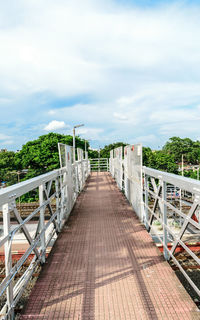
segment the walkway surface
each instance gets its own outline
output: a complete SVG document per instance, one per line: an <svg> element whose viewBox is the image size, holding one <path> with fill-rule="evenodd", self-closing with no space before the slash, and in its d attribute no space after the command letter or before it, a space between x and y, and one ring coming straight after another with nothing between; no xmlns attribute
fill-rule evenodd
<svg viewBox="0 0 200 320"><path fill-rule="evenodd" d="M84 190L79 197L75 207L63 231L59 236L50 254L30 297L21 319L48 319L101 320L168 319L179 319L183 320L194 319L200 319L200 313L168 264L163 258L154 244L150 236L141 224L123 195L118 189L114 181L108 173L93 173L90 177Z"/></svg>

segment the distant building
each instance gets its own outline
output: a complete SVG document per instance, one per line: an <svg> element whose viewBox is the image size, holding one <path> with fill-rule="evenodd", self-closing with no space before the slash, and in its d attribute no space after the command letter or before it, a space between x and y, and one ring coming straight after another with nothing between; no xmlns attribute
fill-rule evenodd
<svg viewBox="0 0 200 320"><path fill-rule="evenodd" d="M0 149L0 152L7 152L7 149Z"/></svg>

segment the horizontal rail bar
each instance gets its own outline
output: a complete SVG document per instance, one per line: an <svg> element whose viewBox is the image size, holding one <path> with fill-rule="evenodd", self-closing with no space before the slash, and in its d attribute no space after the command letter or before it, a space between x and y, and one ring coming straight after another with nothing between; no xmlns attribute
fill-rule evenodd
<svg viewBox="0 0 200 320"><path fill-rule="evenodd" d="M200 195L200 181L194 179L188 178L174 174L169 173L161 171L143 166L142 171L143 169L143 173L147 175L164 181L173 185L175 185L181 189L183 189L192 193L196 193Z"/></svg>
<svg viewBox="0 0 200 320"><path fill-rule="evenodd" d="M3 204L11 202L12 200L17 198L30 191L37 188L40 185L46 183L51 180L55 179L61 175L67 170L63 168L62 168L39 176L22 182L20 182L9 187L4 188L0 190L0 206L4 205Z"/></svg>
<svg viewBox="0 0 200 320"><path fill-rule="evenodd" d="M12 318L13 310L25 287L32 275L37 265L45 262L45 255L46 249L61 229L64 223L68 217L73 207L79 192L83 189L86 180L90 172L89 162L87 159L79 160L72 164L69 157L66 161L66 166L60 169L55 170L37 177L27 180L4 189L0 190L0 207L3 206L3 222L6 226L6 232L0 242L0 246L5 245L5 255L6 275L0 285L0 295L7 290L7 302L0 311L5 314L5 318ZM38 188L39 190L39 200L38 207L30 213L26 219L22 219L16 205L16 198ZM12 265L12 254L11 249L12 243L16 234L21 228L24 232L25 238L30 244L26 251L13 267ZM34 262L20 277L15 286L13 288L13 280L25 262L34 250L35 254L33 260ZM39 219L34 236L31 236L26 225L39 212ZM18 224L13 230L11 230L10 215L10 211L14 211ZM47 207L49 213L49 217L47 223L44 219L44 213ZM55 199L56 210L52 209L52 201Z"/></svg>

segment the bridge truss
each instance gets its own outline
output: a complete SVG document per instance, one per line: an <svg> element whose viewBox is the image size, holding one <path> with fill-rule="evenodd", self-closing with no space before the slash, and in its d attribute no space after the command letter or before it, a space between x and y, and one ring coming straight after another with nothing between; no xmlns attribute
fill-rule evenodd
<svg viewBox="0 0 200 320"><path fill-rule="evenodd" d="M200 181L165 172L142 166L142 146L139 144L137 145L116 148L110 152L110 172L115 179L119 188L124 192L140 220L151 234L153 239L162 244L164 249L164 256L166 260L172 259L182 273L188 281L197 294L200 296L200 289L185 270L181 262L177 260L176 251L177 247L181 248L185 252L192 258L198 268L200 264L199 253L191 251L190 243L195 241L200 244ZM172 195L172 190L179 190L177 195Z"/></svg>
<svg viewBox="0 0 200 320"><path fill-rule="evenodd" d="M83 150L77 149L78 159L75 163L72 163L72 151L71 147L59 143L59 151L61 168L51 172L6 188L0 191L0 209L2 206L3 216L3 224L4 234L0 241L0 248L4 246L6 275L0 285L0 295L6 294L5 304L0 313L0 319L14 319L14 309L18 302L25 288L38 265L45 262L47 248L52 246L55 241L65 222L67 220L79 193L83 188L90 171L89 163L87 156L83 159ZM38 207L23 220L17 208L17 201L21 196L32 192L39 195L39 200ZM21 258L13 266L12 249L15 237L21 231L25 236L27 248ZM28 226L34 220L35 226L35 230L34 234L30 234ZM17 223L14 228L11 228L11 212L14 213L15 219ZM33 257L29 266L24 270L23 265L31 256ZM44 210L48 210L49 214L47 219ZM18 272L22 275L16 279ZM39 214L39 218L36 223L35 219Z"/></svg>

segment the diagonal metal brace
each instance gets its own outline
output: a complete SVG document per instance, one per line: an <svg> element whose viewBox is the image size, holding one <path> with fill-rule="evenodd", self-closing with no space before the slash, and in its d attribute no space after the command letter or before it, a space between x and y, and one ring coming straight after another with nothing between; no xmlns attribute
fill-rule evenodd
<svg viewBox="0 0 200 320"><path fill-rule="evenodd" d="M153 208L149 221L149 225L148 232L150 232L151 228L154 218L155 218L153 212L154 214L156 210L158 205L159 201L158 197L160 197L162 189L162 187L160 184L157 190L157 198L155 200Z"/></svg>
<svg viewBox="0 0 200 320"><path fill-rule="evenodd" d="M23 221L15 205L13 209L14 213L14 214L19 224L21 225L22 223L22 229L23 232L26 238L30 245L31 245L33 240L28 230L24 224L23 226L22 222L23 224ZM40 259L40 255L38 250L39 249L35 248L33 249L38 259Z"/></svg>
<svg viewBox="0 0 200 320"><path fill-rule="evenodd" d="M58 233L59 228L57 223L54 219L52 222L56 231L57 236L59 232ZM50 203L49 202L46 206L48 207L49 212L51 216L54 214ZM44 188L44 196L46 199L47 201L48 199L48 190L47 192L46 188Z"/></svg>
<svg viewBox="0 0 200 320"><path fill-rule="evenodd" d="M191 207L187 216L187 220L186 218L185 220L180 231L178 238L175 240L173 245L171 249L171 253L174 254L175 251L180 240L181 240L184 233L187 228L188 224L190 223L189 219L192 218L192 217L196 210L199 204L200 203L194 200L194 202Z"/></svg>

